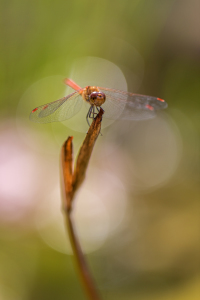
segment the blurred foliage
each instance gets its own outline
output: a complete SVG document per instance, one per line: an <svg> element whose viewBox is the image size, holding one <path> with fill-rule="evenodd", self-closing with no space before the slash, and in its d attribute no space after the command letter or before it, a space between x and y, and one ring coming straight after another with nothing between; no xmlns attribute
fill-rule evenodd
<svg viewBox="0 0 200 300"><path fill-rule="evenodd" d="M136 92L158 96L166 100L169 107L163 121L138 125L125 124L126 134L121 123L106 128L102 138L98 140L91 165L105 171L110 171L123 182L127 199L127 205L124 219L119 226L99 248L88 256L89 261L99 287L105 299L126 300L134 299L143 300L195 300L200 298L200 248L199 231L200 193L199 189L200 177L199 143L200 133L200 69L199 6L198 0L182 1L146 0L52 1L0 0L0 26L1 46L0 69L0 118L0 217L0 300L63 299L85 299L71 256L52 249L49 237L59 238L57 226L49 230L48 239L43 238L43 231L38 230L38 210L40 213L41 223L46 221L52 197L56 199L60 206L60 195L54 191L59 183L58 158L60 146L68 135L74 135L76 153L85 135L69 129L47 125L29 124L28 116L35 103L24 104L28 93L34 90L33 84L49 76L59 76L54 88L52 81L48 92L55 100L65 90L60 79L69 76L75 60L87 56L99 57L112 62L121 68L127 80L129 91L134 91L135 85L131 74L137 71L141 80ZM99 173L91 173L86 180L94 186ZM133 59L134 48L140 54L144 67L143 71L138 59ZM45 98L45 89L38 96L38 105L48 102ZM107 182L114 194L116 188L109 176ZM149 174L150 182L159 182L152 187L144 175ZM84 222L87 231L92 230L86 218ZM169 172L165 173L170 161L174 161ZM166 155L171 148L172 153L165 159L162 152ZM108 188L105 183L98 193ZM104 175L98 181L100 188ZM22 198L20 192L27 190Z"/></svg>

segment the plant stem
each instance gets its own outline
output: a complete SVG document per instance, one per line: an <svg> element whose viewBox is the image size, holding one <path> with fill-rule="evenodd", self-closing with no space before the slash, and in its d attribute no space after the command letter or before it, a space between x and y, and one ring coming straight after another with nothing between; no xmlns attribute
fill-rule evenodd
<svg viewBox="0 0 200 300"><path fill-rule="evenodd" d="M74 255L78 268L79 274L85 290L88 296L88 299L95 300L100 300L100 297L97 290L95 286L95 283L90 272L84 256L83 254L79 243L74 229L72 217L71 212L67 214L66 213L65 218L67 227L70 240Z"/></svg>
<svg viewBox="0 0 200 300"><path fill-rule="evenodd" d="M77 160L76 165L73 173L73 151L72 136L67 139L62 147L62 180L63 202L63 206L65 214L65 219L66 225L69 235L74 255L78 268L81 279L89 300L101 300L97 290L93 279L82 251L76 234L74 228L73 220L72 216L73 206L72 206L75 194L81 185L85 178L86 171L88 166L92 151L97 138L100 132L101 127L101 123L103 112L102 108L96 118L93 121L89 129L83 144L80 149Z"/></svg>

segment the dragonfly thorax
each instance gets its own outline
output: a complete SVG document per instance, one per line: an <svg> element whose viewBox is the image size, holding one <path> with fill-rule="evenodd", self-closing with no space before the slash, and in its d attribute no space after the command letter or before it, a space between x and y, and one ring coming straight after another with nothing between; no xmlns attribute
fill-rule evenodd
<svg viewBox="0 0 200 300"><path fill-rule="evenodd" d="M87 86L87 87L83 89L82 95L83 99L91 104L91 105L100 106L105 102L106 98L106 97L104 93L99 91L98 87L94 86Z"/></svg>

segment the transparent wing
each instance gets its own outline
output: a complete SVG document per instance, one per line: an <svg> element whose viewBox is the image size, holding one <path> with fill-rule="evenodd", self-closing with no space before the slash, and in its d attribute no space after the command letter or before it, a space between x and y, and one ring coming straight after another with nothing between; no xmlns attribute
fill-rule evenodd
<svg viewBox="0 0 200 300"><path fill-rule="evenodd" d="M130 93L118 90L111 89L107 88L103 88L99 87L100 90L106 94L106 100L102 107L105 110L104 117L110 119L116 119L121 118L119 119L134 120L139 120L153 118L155 115L155 111L158 110L163 109L167 107L167 103L162 99L150 96L135 94Z"/></svg>
<svg viewBox="0 0 200 300"><path fill-rule="evenodd" d="M82 98L78 92L75 92L65 97L55 101L38 107L34 109L33 110L30 115L30 120L34 122L41 123L46 123L59 121L63 121L72 117L81 109L82 103Z"/></svg>

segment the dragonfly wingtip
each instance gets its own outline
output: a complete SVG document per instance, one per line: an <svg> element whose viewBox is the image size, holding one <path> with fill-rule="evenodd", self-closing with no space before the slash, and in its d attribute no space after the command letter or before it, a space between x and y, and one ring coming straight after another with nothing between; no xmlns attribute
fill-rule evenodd
<svg viewBox="0 0 200 300"><path fill-rule="evenodd" d="M157 98L158 101L164 102L166 101L160 98Z"/></svg>
<svg viewBox="0 0 200 300"><path fill-rule="evenodd" d="M33 109L31 113L33 113L38 110L38 108L34 108L36 109Z"/></svg>

